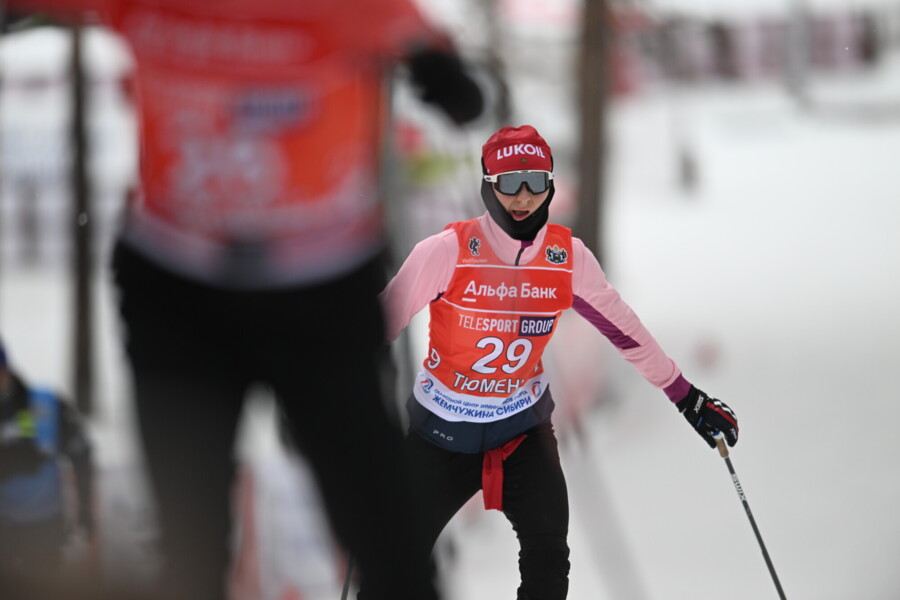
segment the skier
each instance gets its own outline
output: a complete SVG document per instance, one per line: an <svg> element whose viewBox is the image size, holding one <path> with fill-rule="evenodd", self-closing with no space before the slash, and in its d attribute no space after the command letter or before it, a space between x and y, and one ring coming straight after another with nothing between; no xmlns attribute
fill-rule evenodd
<svg viewBox="0 0 900 600"><path fill-rule="evenodd" d="M378 188L379 150L387 106L384 83L392 65L404 62L423 100L439 107L458 125L476 118L482 109L482 94L445 35L428 25L410 0L347 0L341 2L262 0L15 0L11 4L75 16L88 10L125 38L133 52L141 136L141 193L129 207L113 262L128 355L133 369L137 419L160 522L166 571L162 585L166 596L202 600L222 597L229 554L229 493L234 474L233 444L247 389L258 383L270 386L288 419L293 437L309 459L335 533L373 585L375 598L426 600L437 596L425 562L409 554L416 528L409 510L399 425L380 399L377 364L383 338L383 318L377 296L385 280L379 255L384 244Z"/></svg>
<svg viewBox="0 0 900 600"><path fill-rule="evenodd" d="M30 386L9 367L4 346L0 340L0 573L26 580L54 579L60 576L64 548L76 539L87 543L89 550L95 546L95 536L92 446L80 416L72 404L48 389ZM71 468L73 489L67 494L64 470ZM74 498L77 509L72 515L67 514L70 498Z"/></svg>
<svg viewBox="0 0 900 600"><path fill-rule="evenodd" d="M722 432L730 446L738 441L737 417L725 404L692 386L606 279L597 260L567 228L546 222L554 190L552 149L532 126L499 128L482 147L482 196L487 212L479 218L450 224L445 230L418 243L382 294L389 340L395 339L414 315L427 305L430 310L429 348L407 403L410 425L407 446L415 481L423 494L426 513L422 553L427 555L447 522L481 488L486 509L502 510L518 535L521 582L517 598L551 600L565 598L568 590L568 498L551 417L555 403L540 359L563 310L571 308L594 325L651 384L661 389L711 448L715 432Z"/></svg>

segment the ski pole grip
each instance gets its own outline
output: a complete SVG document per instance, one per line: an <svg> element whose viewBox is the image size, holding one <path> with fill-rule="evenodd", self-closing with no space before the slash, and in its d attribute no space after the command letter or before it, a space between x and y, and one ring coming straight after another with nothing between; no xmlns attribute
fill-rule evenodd
<svg viewBox="0 0 900 600"><path fill-rule="evenodd" d="M719 453L722 458L729 458L729 452L725 442L724 437L720 432L715 437L716 445Z"/></svg>

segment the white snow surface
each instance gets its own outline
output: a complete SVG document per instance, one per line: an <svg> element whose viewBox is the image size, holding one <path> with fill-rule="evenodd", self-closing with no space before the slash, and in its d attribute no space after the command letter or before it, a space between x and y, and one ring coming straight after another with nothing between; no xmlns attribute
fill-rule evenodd
<svg viewBox="0 0 900 600"><path fill-rule="evenodd" d="M900 358L900 170L900 111L866 111L868 103L900 108L900 64L890 60L873 72L820 82L814 90L822 108L802 111L779 88L768 86L694 89L619 102L611 108L609 205L602 236L608 277L694 384L728 403L740 418L741 440L730 455L788 598L814 600L892 600L900 597L900 577L894 571L900 551L900 478L896 475L900 441L890 429L900 416L895 370ZM606 345L596 356L597 369L606 373L598 408L582 418L583 437L560 423L563 462L569 478L571 506L571 599L576 600L755 600L778 597L724 462L697 437L662 394L644 381ZM70 357L69 280L63 267L23 268L6 261L0 269L0 328L12 361L29 379L68 390ZM500 513L482 511L474 501L453 520L440 553L448 600L490 600L513 597L518 580L515 535ZM121 352L107 271L98 276L97 412L91 424L104 470L137 474L140 457L133 439L128 381ZM691 192L678 188L674 150L681 135L697 166L697 185ZM258 428L257 456L271 450L270 429ZM566 348L552 345L551 365L567 362ZM106 514L130 509L107 503ZM552 146L554 132L542 130Z"/></svg>

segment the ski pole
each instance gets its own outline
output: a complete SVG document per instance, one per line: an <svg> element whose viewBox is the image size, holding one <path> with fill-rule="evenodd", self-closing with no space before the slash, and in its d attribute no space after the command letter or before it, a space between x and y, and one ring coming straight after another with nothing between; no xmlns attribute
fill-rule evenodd
<svg viewBox="0 0 900 600"><path fill-rule="evenodd" d="M781 600L786 600L786 597L762 538L741 485L735 471L729 456L729 452L724 440L724 436L720 433L715 436L717 446L720 456L724 459L732 479L734 486L743 505L761 550L767 566L776 587Z"/></svg>
<svg viewBox="0 0 900 600"><path fill-rule="evenodd" d="M342 591L341 600L347 600L350 586L353 563L353 557L350 553L348 555L345 578Z"/></svg>

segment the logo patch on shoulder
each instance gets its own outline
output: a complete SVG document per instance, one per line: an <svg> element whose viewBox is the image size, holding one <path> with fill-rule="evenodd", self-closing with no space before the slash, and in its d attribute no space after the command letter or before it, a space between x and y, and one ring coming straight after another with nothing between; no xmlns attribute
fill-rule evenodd
<svg viewBox="0 0 900 600"><path fill-rule="evenodd" d="M472 256L479 256L481 243L480 239L476 237L472 237L468 243L468 247L470 252Z"/></svg>
<svg viewBox="0 0 900 600"><path fill-rule="evenodd" d="M548 246L545 251L545 255L548 262L558 265L567 263L568 254L565 248L560 248L557 244L552 246Z"/></svg>

